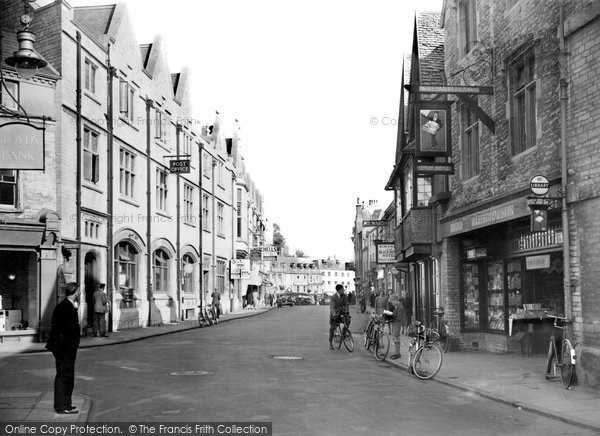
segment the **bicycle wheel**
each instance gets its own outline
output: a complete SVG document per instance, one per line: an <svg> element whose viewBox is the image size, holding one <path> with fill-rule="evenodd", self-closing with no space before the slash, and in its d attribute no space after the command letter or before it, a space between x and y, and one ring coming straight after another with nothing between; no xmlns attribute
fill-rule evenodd
<svg viewBox="0 0 600 436"><path fill-rule="evenodd" d="M570 387L573 381L575 370L575 365L572 361L572 353L574 353L574 349L569 339L565 339L562 344L561 361L561 379L564 386L567 390Z"/></svg>
<svg viewBox="0 0 600 436"><path fill-rule="evenodd" d="M352 334L349 328L345 327L342 330L342 334L343 342L345 347L349 352L353 352L354 348L354 342Z"/></svg>
<svg viewBox="0 0 600 436"><path fill-rule="evenodd" d="M215 309L214 308L211 312L214 322L214 325L217 325L218 323L218 318L217 313Z"/></svg>
<svg viewBox="0 0 600 436"><path fill-rule="evenodd" d="M421 379L432 379L439 371L442 364L442 353L439 347L435 346L431 343L427 343L418 349L415 354L413 362L414 374Z"/></svg>
<svg viewBox="0 0 600 436"><path fill-rule="evenodd" d="M547 357L546 380L550 379L555 376L554 368L557 363L558 365L558 357L557 355L554 336L550 336L549 345Z"/></svg>
<svg viewBox="0 0 600 436"><path fill-rule="evenodd" d="M384 360L387 356L389 351L389 347L390 343L389 336L384 334L382 331L376 333L375 341L373 345L373 352L374 358L378 361Z"/></svg>
<svg viewBox="0 0 600 436"><path fill-rule="evenodd" d="M442 324L439 332L440 342L441 348L444 353L446 353L450 351L451 341L449 336L447 332L446 325Z"/></svg>
<svg viewBox="0 0 600 436"><path fill-rule="evenodd" d="M407 355L408 355L407 370L410 374L414 373L413 365L414 357L416 351L416 347L414 339L409 345L409 349Z"/></svg>
<svg viewBox="0 0 600 436"><path fill-rule="evenodd" d="M338 350L341 346L342 340L342 334L340 325L339 324L335 327L334 331L333 344Z"/></svg>

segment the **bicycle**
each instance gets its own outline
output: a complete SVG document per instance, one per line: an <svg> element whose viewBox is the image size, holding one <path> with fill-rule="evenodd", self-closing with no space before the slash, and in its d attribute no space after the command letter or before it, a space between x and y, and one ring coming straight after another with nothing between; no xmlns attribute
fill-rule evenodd
<svg viewBox="0 0 600 436"><path fill-rule="evenodd" d="M549 338L549 345L547 358L546 379L549 380L556 376L556 367L560 368L561 376L561 380L565 389L569 389L574 380L576 369L576 356L574 347L570 338L569 327L573 321L569 319L544 313L544 317L554 318L553 327L562 331L562 340L555 337L554 330L552 334ZM558 348L557 343L560 343L560 353Z"/></svg>
<svg viewBox="0 0 600 436"><path fill-rule="evenodd" d="M218 320L215 308L210 304L205 304L204 306L200 305L199 307L198 315L199 327L201 328L205 326L205 325L214 326L218 324Z"/></svg>
<svg viewBox="0 0 600 436"><path fill-rule="evenodd" d="M363 333L363 345L367 350L371 350L371 346L374 340L374 333L376 320L377 316L374 314L370 314L369 322Z"/></svg>
<svg viewBox="0 0 600 436"><path fill-rule="evenodd" d="M439 307L434 311L434 315L436 319L436 323L435 330L437 334L437 341L439 342L442 352L446 353L450 351L451 347L451 339L447 331L447 326L444 320L444 316L445 312L443 307Z"/></svg>
<svg viewBox="0 0 600 436"><path fill-rule="evenodd" d="M434 336L438 333L425 328L420 321L416 321L412 324L417 327L417 332L409 344L408 363L408 368L409 372L413 373L419 378L424 380L433 378L439 371L441 367L443 358L441 348L436 346Z"/></svg>
<svg viewBox="0 0 600 436"><path fill-rule="evenodd" d="M382 316L376 316L373 334L373 354L374 358L378 361L383 361L387 356L389 351L390 341L389 336L384 333L385 322Z"/></svg>
<svg viewBox="0 0 600 436"><path fill-rule="evenodd" d="M345 347L349 352L353 352L354 348L354 342L352 334L349 328L350 320L350 314L343 314L338 316L335 320L336 324L334 328L333 344L337 349L341 348L342 341Z"/></svg>

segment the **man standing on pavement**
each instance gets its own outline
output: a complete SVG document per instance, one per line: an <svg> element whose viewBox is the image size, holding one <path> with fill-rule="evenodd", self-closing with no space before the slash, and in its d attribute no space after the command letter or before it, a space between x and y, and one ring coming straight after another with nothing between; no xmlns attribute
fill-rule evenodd
<svg viewBox="0 0 600 436"><path fill-rule="evenodd" d="M74 384L74 372L76 356L80 340L80 326L78 316L78 299L80 292L79 285L73 281L66 285L65 292L66 298L57 305L52 315L50 336L45 347L54 354L56 365L56 373L54 389L54 408L57 414L72 414L79 412L72 404L72 395Z"/></svg>
<svg viewBox="0 0 600 436"><path fill-rule="evenodd" d="M94 336L107 337L106 330L106 324L105 315L108 310L108 300L105 291L105 283L100 283L97 290L93 293L94 307L94 328L93 332Z"/></svg>
<svg viewBox="0 0 600 436"><path fill-rule="evenodd" d="M332 342L335 328L339 320L340 316L349 314L349 306L347 298L344 292L344 287L340 284L336 284L336 293L331 297L330 306L330 318L329 341L330 350L334 349ZM349 328L349 319L347 325Z"/></svg>
<svg viewBox="0 0 600 436"><path fill-rule="evenodd" d="M403 299L400 299L398 293L393 293L389 300L389 305L393 307L393 314L391 319L392 335L394 342L394 353L391 357L391 359L397 359L401 357L400 350L400 332L402 328L406 322L406 317L407 317Z"/></svg>

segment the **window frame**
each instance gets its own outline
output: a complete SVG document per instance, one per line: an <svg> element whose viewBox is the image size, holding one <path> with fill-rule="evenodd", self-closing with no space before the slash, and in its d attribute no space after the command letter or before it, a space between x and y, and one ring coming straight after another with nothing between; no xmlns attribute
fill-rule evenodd
<svg viewBox="0 0 600 436"><path fill-rule="evenodd" d="M157 168L156 171L155 188L156 186L156 196L155 203L157 209L166 212L168 207L168 172L160 168Z"/></svg>
<svg viewBox="0 0 600 436"><path fill-rule="evenodd" d="M458 10L459 28L459 45L462 55L464 56L471 52L477 44L478 33L477 18L477 0L459 0Z"/></svg>
<svg viewBox="0 0 600 436"><path fill-rule="evenodd" d="M0 203L0 209L14 209L18 208L19 204L19 171L11 169L0 169L0 186L2 189L0 192L1 193L5 186L12 186L12 193L13 201L11 204L7 203ZM4 178L12 178L15 180L9 181ZM4 173L14 173L9 176ZM0 195L0 202L2 198L2 195Z"/></svg>
<svg viewBox="0 0 600 436"><path fill-rule="evenodd" d="M153 253L152 263L153 277L153 288L155 293L169 293L169 285L170 263L171 258L168 252L163 248L157 248Z"/></svg>
<svg viewBox="0 0 600 436"><path fill-rule="evenodd" d="M119 162L120 170L120 185L119 190L120 194L134 199L135 187L135 180L136 176L135 169L135 165L136 155L125 148L121 147L120 150ZM125 157L125 165L123 165L123 157ZM124 185L126 189L124 190Z"/></svg>
<svg viewBox="0 0 600 436"><path fill-rule="evenodd" d="M96 77L98 66L88 58L85 58L84 69L84 88L93 94L96 94Z"/></svg>
<svg viewBox="0 0 600 436"><path fill-rule="evenodd" d="M98 151L99 133L88 126L84 126L83 131L83 167L82 176L85 181L95 184L99 183L99 166L100 156ZM89 164L85 163L89 160Z"/></svg>
<svg viewBox="0 0 600 436"><path fill-rule="evenodd" d="M193 218L194 214L194 188L191 184L184 183L183 201L184 205L184 222L189 223L187 224L192 224L194 220Z"/></svg>
<svg viewBox="0 0 600 436"><path fill-rule="evenodd" d="M461 149L461 175L463 180L469 179L478 175L480 171L480 129L479 120L474 112L464 104L460 110Z"/></svg>
<svg viewBox="0 0 600 436"><path fill-rule="evenodd" d="M20 95L20 82L17 81L5 80L4 83L7 87L15 87L9 91L3 86L0 86L0 101L2 106L10 110L19 111Z"/></svg>
<svg viewBox="0 0 600 436"><path fill-rule="evenodd" d="M537 146L537 99L536 58L533 48L528 48L510 60L508 65L509 73L510 111L510 127L511 149L512 155L515 156ZM526 76L524 81L519 80L521 71Z"/></svg>

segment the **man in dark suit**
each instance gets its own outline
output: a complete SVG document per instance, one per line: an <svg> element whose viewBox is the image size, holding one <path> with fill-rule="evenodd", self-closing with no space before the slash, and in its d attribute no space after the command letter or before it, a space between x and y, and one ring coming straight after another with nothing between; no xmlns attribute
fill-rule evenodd
<svg viewBox="0 0 600 436"><path fill-rule="evenodd" d="M56 373L54 391L54 409L59 414L70 414L79 412L72 404L72 395L74 384L74 371L76 355L80 340L80 326L78 317L77 302L80 292L78 284L74 282L66 284L65 293L66 298L57 305L53 312L50 335L46 347L53 353L56 363Z"/></svg>
<svg viewBox="0 0 600 436"><path fill-rule="evenodd" d="M331 297L330 306L330 318L329 341L330 349L333 350L334 348L332 343L334 332L336 326L339 321L340 316L349 314L349 306L348 302L347 297L344 293L344 287L340 284L336 284L336 293Z"/></svg>

